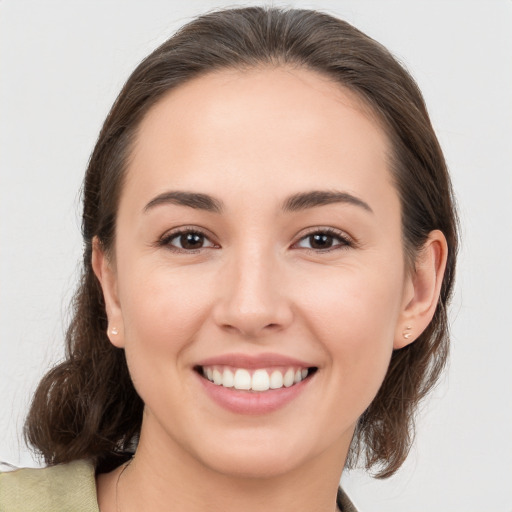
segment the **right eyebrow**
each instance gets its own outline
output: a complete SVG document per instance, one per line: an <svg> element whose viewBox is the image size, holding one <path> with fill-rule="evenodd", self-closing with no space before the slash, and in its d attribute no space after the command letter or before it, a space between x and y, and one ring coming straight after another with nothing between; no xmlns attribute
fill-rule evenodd
<svg viewBox="0 0 512 512"><path fill-rule="evenodd" d="M215 213L221 213L223 209L223 205L221 201L207 194L182 191L169 191L161 194L152 199L144 208L144 213L145 213L157 206L165 204L174 204L207 211Z"/></svg>

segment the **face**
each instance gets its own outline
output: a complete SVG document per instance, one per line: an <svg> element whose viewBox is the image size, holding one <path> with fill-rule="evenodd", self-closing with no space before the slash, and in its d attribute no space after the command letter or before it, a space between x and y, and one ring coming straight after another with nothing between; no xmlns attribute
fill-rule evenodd
<svg viewBox="0 0 512 512"><path fill-rule="evenodd" d="M374 398L385 376L393 347L397 345L412 288L404 265L399 201L388 166L389 145L385 132L354 95L311 71L292 69L259 69L245 72L225 71L202 77L173 90L151 109L141 124L120 201L113 261L103 260L103 284L110 326L117 327L118 335L109 334L113 343L124 348L133 382L146 407L140 443L156 455L166 452L192 459L206 469L227 474L280 475L326 456L343 462L358 418Z"/></svg>

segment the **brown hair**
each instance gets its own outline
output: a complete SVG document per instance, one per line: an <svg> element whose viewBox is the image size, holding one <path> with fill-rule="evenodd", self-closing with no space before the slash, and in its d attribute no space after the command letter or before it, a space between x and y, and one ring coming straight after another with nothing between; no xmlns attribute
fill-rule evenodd
<svg viewBox="0 0 512 512"><path fill-rule="evenodd" d="M25 429L26 438L49 465L84 458L95 460L98 471L106 471L125 460L140 430L143 405L132 384L123 352L112 345L106 335L107 321L102 292L91 266L92 242L96 235L107 252L111 248L115 233L117 207L132 143L141 120L151 107L169 90L202 74L226 68L245 69L261 65L292 65L316 71L357 93L375 113L387 131L392 145L392 171L401 201L404 247L410 262L431 231L437 228L443 232L448 242L448 261L438 305L432 322L415 342L402 349L394 351L386 377L376 397L357 423L348 463L353 464L363 455L367 469L378 467L378 477L388 477L398 469L406 457L412 441L416 406L435 383L446 362L448 347L447 305L452 289L457 248L457 222L450 181L442 152L430 122L422 96L415 82L385 48L344 21L316 11L252 7L214 12L195 19L143 60L127 81L106 119L88 165L83 188L83 234L85 245L82 277L73 303L74 315L66 337L66 359L44 377L35 394Z"/></svg>

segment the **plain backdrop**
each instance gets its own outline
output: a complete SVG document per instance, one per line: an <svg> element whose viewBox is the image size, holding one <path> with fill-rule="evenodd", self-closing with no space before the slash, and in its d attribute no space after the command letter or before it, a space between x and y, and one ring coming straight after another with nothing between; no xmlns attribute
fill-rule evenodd
<svg viewBox="0 0 512 512"><path fill-rule="evenodd" d="M381 0L273 2L277 5L317 8L346 19L388 47L406 65L421 87L450 167L459 204L462 227L462 240L456 293L451 310L453 341L449 371L420 412L416 443L403 469L391 479L377 482L359 470L344 474L343 484L361 511L512 512L512 107L512 4L510 0L453 1ZM0 0L0 459L16 465L38 465L22 442L21 431L30 397L43 373L62 356L63 335L81 253L79 190L85 166L103 120L118 91L137 63L184 22L204 11L233 4L223 1L183 1L73 0L46 1Z"/></svg>

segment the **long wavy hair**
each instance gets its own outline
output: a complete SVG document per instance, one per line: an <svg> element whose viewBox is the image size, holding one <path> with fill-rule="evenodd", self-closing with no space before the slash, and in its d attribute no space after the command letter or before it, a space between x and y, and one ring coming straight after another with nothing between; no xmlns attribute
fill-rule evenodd
<svg viewBox="0 0 512 512"><path fill-rule="evenodd" d="M85 458L94 460L98 472L108 471L124 461L133 450L140 431L144 404L132 385L123 350L113 347L106 334L107 320L102 291L91 266L93 237L97 237L106 252L111 249L116 229L116 215L130 151L141 121L150 108L170 90L201 75L223 69L247 69L265 65L286 65L312 70L355 92L373 112L384 127L391 142L391 170L400 199L404 250L410 264L432 230L440 229L448 242L448 260L438 304L432 322L415 342L393 353L385 379L376 397L358 421L347 464L352 466L359 460L378 477L388 477L400 467L407 455L414 436L414 414L419 402L436 383L447 359L449 339L446 308L452 291L457 249L457 219L447 167L418 86L407 72L384 47L346 22L316 11L252 7L218 11L201 16L189 23L142 61L127 81L106 118L88 165L83 186L83 271L73 303L73 318L67 331L65 360L46 374L37 388L25 426L25 435L28 442L49 465Z"/></svg>

